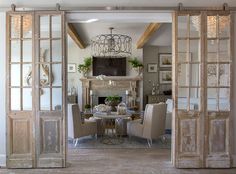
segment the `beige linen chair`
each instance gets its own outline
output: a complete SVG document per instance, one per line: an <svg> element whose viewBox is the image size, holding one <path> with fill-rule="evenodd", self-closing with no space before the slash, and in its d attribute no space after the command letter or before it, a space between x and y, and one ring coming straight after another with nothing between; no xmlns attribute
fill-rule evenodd
<svg viewBox="0 0 236 174"><path fill-rule="evenodd" d="M74 143L75 147L78 143L78 138L85 136L92 135L97 135L97 125L96 121L90 120L85 120L83 124L82 121L79 106L78 104L68 104L68 137L73 139L75 140Z"/></svg>
<svg viewBox="0 0 236 174"><path fill-rule="evenodd" d="M141 137L147 139L147 140L149 147L152 145L152 139L156 139L158 138L165 133L165 129L166 111L166 106L168 106L164 103L159 103L157 104L147 104L145 109L144 116L143 124L141 123L141 119L136 120L128 122L127 125L127 132L129 136L134 136Z"/></svg>

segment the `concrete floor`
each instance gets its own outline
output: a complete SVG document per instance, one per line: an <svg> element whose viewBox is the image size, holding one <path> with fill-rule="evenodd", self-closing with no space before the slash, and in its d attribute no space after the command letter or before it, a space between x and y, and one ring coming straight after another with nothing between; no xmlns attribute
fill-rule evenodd
<svg viewBox="0 0 236 174"><path fill-rule="evenodd" d="M4 169L0 169L0 174L57 174L55 173L62 174L236 174L236 169L177 169L173 168L170 159L170 150L166 149L70 149L68 157L68 168L59 169L29 169L25 170L21 169L13 170Z"/></svg>

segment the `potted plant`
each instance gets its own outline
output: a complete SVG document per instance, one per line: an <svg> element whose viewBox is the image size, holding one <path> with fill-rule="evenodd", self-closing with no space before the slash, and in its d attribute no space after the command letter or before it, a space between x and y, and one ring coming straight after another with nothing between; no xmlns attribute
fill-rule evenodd
<svg viewBox="0 0 236 174"><path fill-rule="evenodd" d="M105 104L111 106L111 111L116 111L117 110L116 107L120 102L120 97L118 95L115 95L111 96L107 96L105 100Z"/></svg>
<svg viewBox="0 0 236 174"><path fill-rule="evenodd" d="M91 107L91 105L89 104L85 104L84 109L85 107L85 113L88 113L90 111Z"/></svg>
<svg viewBox="0 0 236 174"><path fill-rule="evenodd" d="M88 57L84 59L84 63L83 64L79 64L78 67L78 72L83 73L83 76L86 77L88 76L88 72L90 71L92 63L92 58L90 57Z"/></svg>
<svg viewBox="0 0 236 174"><path fill-rule="evenodd" d="M131 64L131 65L133 69L137 72L139 76L141 75L143 68L143 64L135 57L133 58L129 58L131 59L127 61Z"/></svg>

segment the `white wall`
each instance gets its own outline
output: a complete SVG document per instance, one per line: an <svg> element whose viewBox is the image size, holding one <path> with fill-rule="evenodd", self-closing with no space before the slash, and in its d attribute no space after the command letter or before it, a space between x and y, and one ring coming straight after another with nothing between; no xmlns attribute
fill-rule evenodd
<svg viewBox="0 0 236 174"><path fill-rule="evenodd" d="M5 54L6 50L5 45L6 25L5 22L6 16L4 12L0 12L0 53L0 94L1 98L0 103L0 166L5 166L6 164L6 130L6 120L5 101L5 73L6 75L5 68L6 56Z"/></svg>

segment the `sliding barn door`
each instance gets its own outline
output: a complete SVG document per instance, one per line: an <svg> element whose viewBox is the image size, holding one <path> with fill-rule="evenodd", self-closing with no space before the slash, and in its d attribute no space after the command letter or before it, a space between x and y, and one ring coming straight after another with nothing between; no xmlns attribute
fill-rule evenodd
<svg viewBox="0 0 236 174"><path fill-rule="evenodd" d="M177 168L226 168L230 167L230 143L229 139L230 135L230 113L230 99L231 94L230 90L232 85L231 68L232 59L231 46L231 21L229 13L225 12L212 13L206 12L187 13L185 12L176 12L174 16L173 31L173 52L174 56L173 67L174 87L173 85L174 97L174 108L173 123L174 127L173 136L172 160Z"/></svg>
<svg viewBox="0 0 236 174"><path fill-rule="evenodd" d="M33 54L33 48L34 40L33 35L34 29L33 25L34 17L33 13L11 13L7 15L8 24L7 25L7 86L7 155L7 166L11 168L32 168L35 163L35 136L34 132L35 116L35 108L33 104L33 98L35 98L35 91L34 84L30 83L35 80L34 79L33 67L34 63ZM25 78L28 74L30 70L32 79L29 80ZM23 23L27 23L27 25L23 25Z"/></svg>
<svg viewBox="0 0 236 174"><path fill-rule="evenodd" d="M66 66L64 24L64 13L59 11L57 12L8 12L7 17L7 98L7 168L26 168L49 167L65 167L66 161L66 100Z"/></svg>
<svg viewBox="0 0 236 174"><path fill-rule="evenodd" d="M60 167L65 166L66 141L66 126L65 128L66 121L65 117L66 113L66 85L66 62L65 51L64 20L64 16L61 12L51 13L36 12L35 17L36 39L35 37L36 45L36 56L35 54L36 62L35 66L36 82L36 98L35 102L36 106L36 122L37 166L40 167Z"/></svg>

